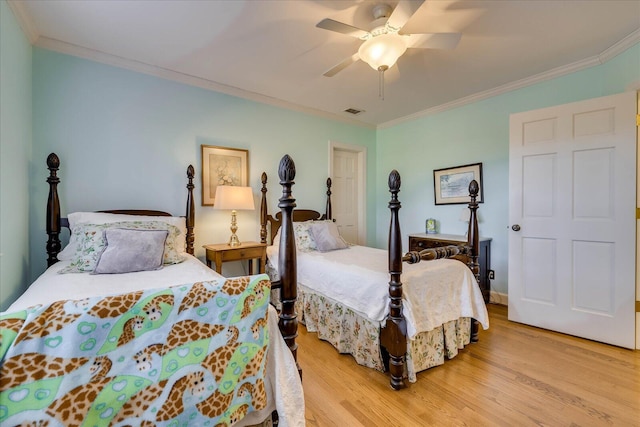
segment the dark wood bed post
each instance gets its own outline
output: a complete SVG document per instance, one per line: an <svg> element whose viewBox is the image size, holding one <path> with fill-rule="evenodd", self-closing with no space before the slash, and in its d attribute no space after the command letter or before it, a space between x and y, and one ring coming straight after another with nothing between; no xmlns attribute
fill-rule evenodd
<svg viewBox="0 0 640 427"><path fill-rule="evenodd" d="M261 193L260 220L260 243L267 243L267 203L266 199L267 187L266 188L267 180L267 176L264 171L261 176L261 184L262 182Z"/></svg>
<svg viewBox="0 0 640 427"><path fill-rule="evenodd" d="M279 244L278 271L280 272L281 298L282 309L280 315L279 325L284 339L292 353L297 364L297 345L296 340L298 323L295 308L297 297L297 282L296 251L293 227L293 211L296 205L291 188L294 182L296 172L294 162L289 155L285 155L280 161L278 173L283 190L278 206L281 210L282 217L281 236Z"/></svg>
<svg viewBox="0 0 640 427"><path fill-rule="evenodd" d="M468 205L470 212L470 217L467 235L468 239L467 243L470 249L468 265L476 277L479 282L479 266L478 262L479 238L477 215L478 204L476 200L479 190L478 181L472 180L469 185L470 201Z"/></svg>
<svg viewBox="0 0 640 427"><path fill-rule="evenodd" d="M58 156L52 152L47 158L47 166L50 172L47 182L49 183L49 192L47 204L46 223L46 230L48 237L46 248L48 256L47 261L49 267L58 261L57 256L61 249L61 243L59 237L61 226L60 204L57 189L57 185L60 181L57 175L60 163Z"/></svg>
<svg viewBox="0 0 640 427"><path fill-rule="evenodd" d="M469 246L468 265L479 284L480 282L480 273L478 260L479 248L479 236L477 216L477 211L478 207L477 198L479 190L479 186L476 180L472 180L469 185L470 201L468 206L470 211L470 217L467 236L468 236L467 246ZM471 330L471 341L476 343L479 339L479 326L477 321L472 319Z"/></svg>
<svg viewBox="0 0 640 427"><path fill-rule="evenodd" d="M194 256L194 243L195 237L194 233L195 217L195 205L193 195L194 185L193 181L195 173L193 165L189 165L187 169L188 184L187 185L188 193L186 209L186 227L187 231L186 242L186 252Z"/></svg>
<svg viewBox="0 0 640 427"><path fill-rule="evenodd" d="M332 219L332 206L331 199L332 191L331 193L332 181L330 177L328 177L326 183L327 189L326 193L327 197L325 212L325 216L328 220Z"/></svg>
<svg viewBox="0 0 640 427"><path fill-rule="evenodd" d="M389 369L391 377L390 384L393 389L397 390L406 386L403 379L404 375L405 355L407 350L406 329L406 320L403 314L402 295L403 291L401 279L402 269L402 239L398 216L398 212L401 207L398 197L401 181L400 174L394 169L389 176L388 182L391 199L388 206L391 212L389 235L389 270L390 274L389 291L390 300L389 305L390 311L386 321L385 327L381 329L380 341L389 354Z"/></svg>

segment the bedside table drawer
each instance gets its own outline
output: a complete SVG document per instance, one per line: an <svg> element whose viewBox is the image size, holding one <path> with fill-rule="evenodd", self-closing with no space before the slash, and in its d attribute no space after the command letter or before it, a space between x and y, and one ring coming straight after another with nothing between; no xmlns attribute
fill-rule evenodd
<svg viewBox="0 0 640 427"><path fill-rule="evenodd" d="M260 258L265 248L259 247L257 248L245 248L230 250L222 252L222 261L235 261L244 260L252 258Z"/></svg>
<svg viewBox="0 0 640 427"><path fill-rule="evenodd" d="M253 260L257 260L259 264L259 272L264 274L266 262L266 244L255 242L244 242L237 246L233 247L226 244L220 244L204 245L206 252L206 258L207 266L212 267L212 263L215 264L215 271L222 274L222 263L230 261L248 261L249 271L249 275L253 274Z"/></svg>

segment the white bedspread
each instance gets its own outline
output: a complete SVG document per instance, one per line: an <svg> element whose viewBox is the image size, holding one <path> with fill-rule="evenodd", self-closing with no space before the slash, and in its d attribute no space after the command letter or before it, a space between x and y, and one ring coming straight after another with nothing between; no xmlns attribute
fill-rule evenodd
<svg viewBox="0 0 640 427"><path fill-rule="evenodd" d="M315 251L297 253L297 278L299 283L312 290L342 303L374 322L382 322L388 313L388 286L389 280L387 251L363 246L351 246L347 249L322 253ZM472 273L467 266L457 260L443 259L411 265L404 263L402 276L404 307L403 311L407 321L407 332L410 338L421 332L427 332L447 322L463 317L473 317L486 329L489 327L488 316L481 291ZM277 271L278 259L278 246L271 246L266 249L269 261Z"/></svg>
<svg viewBox="0 0 640 427"><path fill-rule="evenodd" d="M161 270L112 275L108 274L94 275L82 273L57 274L72 261L60 261L49 268L32 284L24 294L10 306L7 312L17 311L38 304L47 304L55 301L69 299L80 299L97 296L197 282L222 277L191 255L184 254L187 258L183 263L165 266ZM241 426L258 423L265 419L274 410L278 411L281 426L301 426L305 425L304 414L304 397L295 362L292 355L278 330L278 314L274 308L270 307L268 322L271 340L268 353L267 372L267 382L271 382L271 387L266 386L269 404L265 409L249 414L236 425Z"/></svg>

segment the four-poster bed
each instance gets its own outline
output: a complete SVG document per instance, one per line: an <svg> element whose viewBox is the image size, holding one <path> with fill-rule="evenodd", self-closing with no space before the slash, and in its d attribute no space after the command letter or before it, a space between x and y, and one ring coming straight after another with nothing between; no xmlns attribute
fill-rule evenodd
<svg viewBox="0 0 640 427"><path fill-rule="evenodd" d="M320 249L314 246L313 238L323 223L331 230L331 179L327 180L327 206L325 215L313 210L294 210L292 218L296 234L288 239L297 247L298 282L296 312L309 331L318 333L319 338L329 341L340 353L350 353L358 363L380 370L387 368L391 376L391 386L395 389L403 388L405 376L415 382L417 372L443 363L445 358L454 358L459 349L477 338L478 327L475 319L488 328L488 316L477 281L478 269L477 183L473 181L470 186L470 216L468 240L465 244L402 254L402 243L398 217L400 176L396 170L389 175L390 207L391 214L388 251L351 245L345 251L346 245ZM279 214L268 215L266 192L267 176L262 174L261 237L263 243L271 243L283 221ZM268 248L268 264L279 259L279 249L272 246ZM468 268L459 261L445 259L464 254L468 260ZM407 265L403 280L403 263L416 264L423 260L440 260L418 266ZM268 270L273 281L280 269L272 265Z"/></svg>
<svg viewBox="0 0 640 427"><path fill-rule="evenodd" d="M6 312L0 313L0 424L18 425L25 421L72 425L89 422L124 425L149 425L171 421L181 424L242 425L261 423L276 411L281 425L304 426L304 399L295 357L296 319L292 313L296 284L296 252L290 244L290 227L284 227L281 262L283 299L279 325L276 310L269 305L270 283L266 274L226 279L193 257L195 213L193 197L193 166L187 167L188 188L186 215L183 219L161 211L135 210L71 213L67 219L61 218L58 192L60 159L53 153L47 158L49 191L46 220L48 268ZM283 218L289 218L296 202L291 193L296 166L287 155L278 167L284 194L280 202ZM63 225L72 229L69 245L61 252L60 232ZM146 245L132 257L127 251L142 242ZM153 264L140 266L139 262L150 252Z"/></svg>

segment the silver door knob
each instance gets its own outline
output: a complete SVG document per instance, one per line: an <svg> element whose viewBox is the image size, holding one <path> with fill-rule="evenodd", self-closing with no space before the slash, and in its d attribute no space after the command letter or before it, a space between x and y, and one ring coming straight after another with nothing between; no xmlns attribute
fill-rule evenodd
<svg viewBox="0 0 640 427"><path fill-rule="evenodd" d="M520 231L521 227L518 224L514 224L511 228L513 229L511 230L518 232L516 231Z"/></svg>

